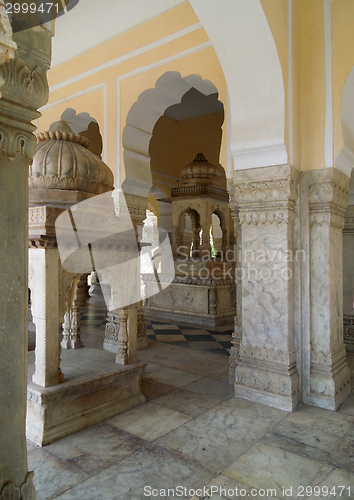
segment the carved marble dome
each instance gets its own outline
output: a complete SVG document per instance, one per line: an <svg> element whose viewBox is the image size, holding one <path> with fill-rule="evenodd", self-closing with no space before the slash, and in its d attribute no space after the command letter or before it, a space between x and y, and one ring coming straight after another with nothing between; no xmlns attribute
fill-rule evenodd
<svg viewBox="0 0 354 500"><path fill-rule="evenodd" d="M50 132L39 133L37 146L29 172L29 184L30 188L45 189L74 190L88 193L99 194L113 190L113 174L109 167L98 157L87 149L88 140L84 137L74 133L66 122L60 120Z"/></svg>
<svg viewBox="0 0 354 500"><path fill-rule="evenodd" d="M209 162L202 153L199 153L193 161L182 168L181 173L181 186L200 184L214 184L219 186L220 184L219 178L221 173L218 168L218 167Z"/></svg>

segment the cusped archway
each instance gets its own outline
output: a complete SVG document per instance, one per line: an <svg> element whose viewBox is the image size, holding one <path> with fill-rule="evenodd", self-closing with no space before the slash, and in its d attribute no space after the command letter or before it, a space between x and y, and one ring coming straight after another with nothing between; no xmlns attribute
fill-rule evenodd
<svg viewBox="0 0 354 500"><path fill-rule="evenodd" d="M149 148L154 128L159 118L166 113L172 118L179 120L223 110L223 105L218 99L218 91L213 83L195 74L184 77L178 72L167 71L156 82L155 87L142 92L128 113L125 127L123 131L122 140L124 151L125 179L122 188L125 193L147 198L152 182L150 166L150 155ZM184 106L179 106L184 98L193 95L193 107L188 103Z"/></svg>

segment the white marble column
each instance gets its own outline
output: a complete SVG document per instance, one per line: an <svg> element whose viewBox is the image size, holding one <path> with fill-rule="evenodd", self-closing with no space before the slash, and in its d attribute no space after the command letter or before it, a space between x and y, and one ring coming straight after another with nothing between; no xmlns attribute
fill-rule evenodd
<svg viewBox="0 0 354 500"><path fill-rule="evenodd" d="M86 283L87 275L85 274L80 275L76 274L72 274L69 279L72 277L72 282L70 288L67 290L65 300L65 308L64 321L62 325L62 337L61 346L66 349L70 348L75 349L84 347L84 346L81 340L81 315L80 317L81 307L85 300L86 290Z"/></svg>
<svg viewBox="0 0 354 500"><path fill-rule="evenodd" d="M0 271L3 281L0 293L0 349L2 354L0 388L0 428L2 428L0 454L0 498L24 500L33 500L37 497L32 482L33 472L28 473L27 465L25 430L27 366L27 314L28 298L27 275L27 255L28 229L27 216L28 194L28 165L34 153L36 141L33 132L35 128L31 122L39 117L38 108L46 103L48 96L46 73L50 63L50 42L51 34L46 29L39 27L18 33L14 37L18 47L15 53L16 45L11 39L11 27L5 12L4 2L0 0L0 18L1 22L0 45L0 148L0 233ZM12 61L6 62L13 57Z"/></svg>
<svg viewBox="0 0 354 500"><path fill-rule="evenodd" d="M293 267L295 205L298 195L299 172L287 165L236 171L234 175L234 197L239 209L239 214L242 236L242 269L237 269L238 277L242 279L242 289L241 294L242 312L239 327L243 331L235 377L235 396L291 411L297 407L300 397L294 338L294 288Z"/></svg>
<svg viewBox="0 0 354 500"><path fill-rule="evenodd" d="M42 387L48 387L60 383L63 379L63 375L60 369L60 326L59 303L59 269L60 263L58 250L55 245L57 243L54 236L51 240L32 240L32 248L29 249L29 264L30 268L29 277L29 284L32 294L32 304L33 319L36 326L35 371L32 378L33 382ZM45 245L45 248L40 248L41 245Z"/></svg>
<svg viewBox="0 0 354 500"><path fill-rule="evenodd" d="M304 396L304 402L335 411L350 394L350 373L346 363L346 354L343 342L343 280L342 261L343 257L342 234L344 223L344 212L348 202L348 194L349 182L347 177L335 168L306 172L310 213L310 345L308 346L310 355L310 370L309 391Z"/></svg>

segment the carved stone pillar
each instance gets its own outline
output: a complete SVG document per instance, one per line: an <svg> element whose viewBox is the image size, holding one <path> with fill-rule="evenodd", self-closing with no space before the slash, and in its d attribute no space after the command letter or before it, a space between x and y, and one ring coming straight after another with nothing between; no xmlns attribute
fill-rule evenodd
<svg viewBox="0 0 354 500"><path fill-rule="evenodd" d="M138 350L142 350L147 348L148 347L147 338L146 331L147 333L145 318L143 310L142 303L138 303L137 306L137 346Z"/></svg>
<svg viewBox="0 0 354 500"><path fill-rule="evenodd" d="M118 364L125 365L135 363L138 361L137 352L137 309L135 305L122 309L118 309L115 313L119 319L118 340L118 348L116 356L116 361Z"/></svg>
<svg viewBox="0 0 354 500"><path fill-rule="evenodd" d="M343 326L344 342L348 350L354 350L354 205L349 205L345 213L345 220L343 232Z"/></svg>
<svg viewBox="0 0 354 500"><path fill-rule="evenodd" d="M124 365L128 364L129 360L128 355L128 309L122 309L117 311L117 315L119 319L118 340L118 348L116 356L116 362L119 364Z"/></svg>
<svg viewBox="0 0 354 500"><path fill-rule="evenodd" d="M48 92L46 74L50 61L50 42L51 34L44 28L38 27L18 33L14 36L18 49L15 53L16 45L11 39L11 27L5 12L4 2L0 1L1 30L0 37L0 78L1 85L0 114L0 209L1 213L0 224L1 235L0 248L0 270L3 281L1 289L0 312L0 349L3 354L1 364L0 397L0 427L2 431L0 454L0 498L15 498L19 500L34 500L36 495L32 481L33 473L27 473L25 430L27 363L27 309L28 299L27 276L27 244L28 166L33 156L36 143L32 121L39 117L38 108L47 102Z"/></svg>
<svg viewBox="0 0 354 500"><path fill-rule="evenodd" d="M234 178L235 200L239 207L239 215L242 232L242 269L237 270L242 280L242 317L241 322L242 340L235 377L235 396L277 407L288 411L294 410L299 402L299 383L294 342L294 287L292 254L294 249L294 233L295 203L297 198L298 172L288 165L235 171Z"/></svg>
<svg viewBox="0 0 354 500"><path fill-rule="evenodd" d="M342 231L344 224L344 212L348 202L348 194L349 182L346 176L335 168L307 172L308 192L310 211L310 309L310 376L309 393L304 395L304 402L328 409L335 410L340 406L350 393L350 373L346 363L346 354L343 342L343 316Z"/></svg>
<svg viewBox="0 0 354 500"><path fill-rule="evenodd" d="M69 273L68 279L72 279L72 284L66 293L67 295L65 298L66 310L64 316L64 321L62 327L62 337L61 346L66 349L70 348L75 349L80 348L84 346L81 340L81 322L80 313L81 307L85 300L86 290L86 274L78 275Z"/></svg>
<svg viewBox="0 0 354 500"><path fill-rule="evenodd" d="M54 236L48 238L34 239L30 239L29 260L30 269L29 278L29 285L31 289L33 302L32 309L34 322L36 326L35 371L32 378L33 382L42 387L48 387L57 384L63 380L63 375L60 369L60 323L59 300L59 278L60 266L59 253L56 247L56 240Z"/></svg>
<svg viewBox="0 0 354 500"><path fill-rule="evenodd" d="M239 255L241 250L241 233L239 215L239 208L233 195L230 196L230 205L233 222L233 237L230 239L237 242L232 251L233 255L231 254L235 263L236 273L236 308L234 320L234 328L232 336L232 344L230 352L229 367L229 383L234 385L236 368L239 362L240 354L239 356L240 347L242 340L241 320L242 316L242 309L241 305L242 293L242 281L237 274L241 263L239 259ZM230 191L234 191L233 186ZM230 259L227 255L228 262Z"/></svg>
<svg viewBox="0 0 354 500"><path fill-rule="evenodd" d="M119 316L116 311L109 311L107 315L107 321L105 327L105 334L104 338L103 349L111 352L118 353L118 345L119 339L120 323Z"/></svg>

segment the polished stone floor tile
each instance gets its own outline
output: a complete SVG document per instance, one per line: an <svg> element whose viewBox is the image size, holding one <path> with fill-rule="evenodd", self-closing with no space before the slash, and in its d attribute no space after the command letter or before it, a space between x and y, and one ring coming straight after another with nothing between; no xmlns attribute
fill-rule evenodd
<svg viewBox="0 0 354 500"><path fill-rule="evenodd" d="M188 349L188 355L185 348L167 344L164 342L148 342L149 348L139 352L139 361L152 362L171 368L177 369L204 377L225 381L228 379L229 363L229 356L222 356L201 351Z"/></svg>
<svg viewBox="0 0 354 500"><path fill-rule="evenodd" d="M276 448L257 443L226 469L222 473L228 476L250 486L260 489L276 489L276 496L283 497L283 488L289 489L292 488L292 493L288 498L297 498L297 492L300 485L307 486L320 468L319 463Z"/></svg>
<svg viewBox="0 0 354 500"><path fill-rule="evenodd" d="M304 425L310 427L315 430L319 430L325 433L333 434L339 436L343 436L349 429L354 421L354 417L340 413L305 405L303 405L295 412L289 414L287 420L300 425Z"/></svg>
<svg viewBox="0 0 354 500"><path fill-rule="evenodd" d="M256 500L277 500L277 497L271 496L271 492L269 491L267 496L267 492L262 490L258 493L253 487L244 484L223 474L219 474L219 475L211 480L206 486L207 490L209 487L210 498L213 500L217 500L220 498L225 498L228 500L233 500L245 497L245 498L250 497ZM215 490L217 492L214 494Z"/></svg>
<svg viewBox="0 0 354 500"><path fill-rule="evenodd" d="M353 424L349 429L347 433L345 435L345 439L352 441L354 445L354 422Z"/></svg>
<svg viewBox="0 0 354 500"><path fill-rule="evenodd" d="M42 448L29 440L26 440L27 453L31 453L33 451L37 450Z"/></svg>
<svg viewBox="0 0 354 500"><path fill-rule="evenodd" d="M155 331L156 336L156 340L160 342L176 342L180 341L181 342L185 342L185 339L183 335L178 335L180 334L174 335L163 335L165 334L160 335L156 332Z"/></svg>
<svg viewBox="0 0 354 500"><path fill-rule="evenodd" d="M34 483L37 494L37 500L51 499L62 493L68 489L80 483L89 477L86 473L62 461L44 449L38 449L28 454L28 470L35 472L34 479Z"/></svg>
<svg viewBox="0 0 354 500"><path fill-rule="evenodd" d="M286 437L295 442L314 448L316 448L325 452L330 452L338 443L338 436L317 429L313 429L307 426L294 423L288 419L287 419L274 428L274 432Z"/></svg>
<svg viewBox="0 0 354 500"><path fill-rule="evenodd" d="M351 438L344 437L342 440L338 441L337 446L332 450L329 458L327 462L330 465L340 468L349 472L354 473L354 442ZM354 489L353 494L354 496Z"/></svg>
<svg viewBox="0 0 354 500"><path fill-rule="evenodd" d="M91 319L87 319L81 320L82 327L83 326L94 326L99 325L99 327L102 323L103 319L93 319L89 318Z"/></svg>
<svg viewBox="0 0 354 500"><path fill-rule="evenodd" d="M184 387L185 389L190 391L199 393L204 395L210 397L223 401L232 397L233 395L233 386L227 382L222 382L217 380L213 380L208 378L202 378Z"/></svg>
<svg viewBox="0 0 354 500"><path fill-rule="evenodd" d="M201 378L201 376L194 375L187 373L183 371L170 368L166 368L162 368L162 369L146 375L145 374L144 378L148 378L156 380L167 384L173 386L177 387L181 387L190 384L195 381Z"/></svg>
<svg viewBox="0 0 354 500"><path fill-rule="evenodd" d="M325 500L336 498L342 500L352 500L354 496L354 474L344 470L324 465L310 483L310 487L313 488L312 492L309 487L308 494L305 498L308 498L312 500L318 499ZM299 496L297 500L303 500L304 496ZM316 492L315 486L319 487Z"/></svg>
<svg viewBox="0 0 354 500"><path fill-rule="evenodd" d="M215 340L219 342L222 341L230 341L232 340L232 336L230 335L225 335L219 334L217 335L212 335L212 336Z"/></svg>
<svg viewBox="0 0 354 500"><path fill-rule="evenodd" d="M176 388L170 385L165 384L149 378L143 378L141 384L141 392L145 397L147 401L154 399L162 395L172 392L176 390Z"/></svg>
<svg viewBox="0 0 354 500"><path fill-rule="evenodd" d="M354 394L352 394L343 404L339 409L338 412L340 414L346 414L352 416L354 416Z"/></svg>
<svg viewBox="0 0 354 500"><path fill-rule="evenodd" d="M148 492L153 489L162 490L175 489L181 485L187 489L187 494L189 488L198 488L208 482L213 476L212 472L189 460L179 455L155 446L151 446L136 452L125 459L95 475L78 487L74 488L58 498L58 500L75 500L79 499L86 500L143 500L143 498L161 498L165 497L173 500L178 498L189 499L191 495L174 495L171 490L169 495L159 495L144 496L144 491ZM97 484L103 485L98 489Z"/></svg>
<svg viewBox="0 0 354 500"><path fill-rule="evenodd" d="M83 332L82 334L81 332L81 339L84 345L84 347L86 347L103 350L103 338L97 335L88 334Z"/></svg>
<svg viewBox="0 0 354 500"><path fill-rule="evenodd" d="M144 371L145 374L151 373L161 369L163 368L163 366L150 362L149 362L146 367Z"/></svg>
<svg viewBox="0 0 354 500"><path fill-rule="evenodd" d="M217 341L205 341L197 342L199 341L195 341L191 343L191 348L193 349L200 350L219 349L223 349L223 345L222 347Z"/></svg>
<svg viewBox="0 0 354 500"><path fill-rule="evenodd" d="M219 473L235 460L251 446L265 435L275 425L283 419L286 414L280 410L253 404L242 400L232 398L218 405L166 435L157 440L156 444L176 451L191 459L199 462L204 466Z"/></svg>
<svg viewBox="0 0 354 500"><path fill-rule="evenodd" d="M208 334L208 333L206 330L202 329L195 329L181 328L181 333L187 336L187 337L192 336L196 336L194 335L200 336L204 336ZM210 338L210 335L209 336Z"/></svg>
<svg viewBox="0 0 354 500"><path fill-rule="evenodd" d="M218 399L212 398L193 392L182 389L178 390L160 397L154 400L154 403L191 416L196 417L215 406L221 403Z"/></svg>
<svg viewBox="0 0 354 500"><path fill-rule="evenodd" d="M151 403L147 403L138 407L118 415L107 421L110 424L120 429L151 442L164 435L172 431L187 422L191 417L167 408Z"/></svg>
<svg viewBox="0 0 354 500"><path fill-rule="evenodd" d="M109 425L104 422L88 428L80 432L48 445L45 449L59 458L91 475L96 473L101 470L116 462L123 457L128 455L134 452L138 449L147 445L147 442ZM95 443L94 448L91 443Z"/></svg>
<svg viewBox="0 0 354 500"><path fill-rule="evenodd" d="M272 432L268 433L261 441L264 445L272 446L284 450L284 452L290 452L310 459L322 463L326 461L330 458L330 454L315 447L310 446L299 441L291 437L286 436L282 433L278 433L277 427L275 427Z"/></svg>

